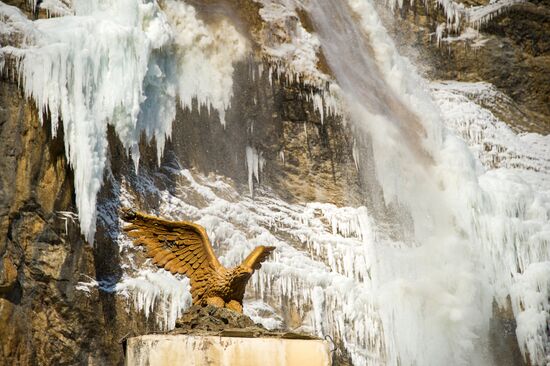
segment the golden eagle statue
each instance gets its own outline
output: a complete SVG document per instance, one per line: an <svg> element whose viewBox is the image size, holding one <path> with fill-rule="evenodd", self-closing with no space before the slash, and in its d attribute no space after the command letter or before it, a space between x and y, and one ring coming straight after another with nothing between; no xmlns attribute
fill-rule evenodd
<svg viewBox="0 0 550 366"><path fill-rule="evenodd" d="M259 269L262 263L276 247L260 246L255 248L250 254L239 266L229 269L222 266L216 256L204 228L194 223L185 221L170 221L144 214L128 209L122 209L121 218L131 224L123 228L134 241L134 245L140 245L146 247L146 255L151 258L154 264L169 271L173 274L179 273L187 276L190 280L193 305L210 305L229 308L242 314L242 303L246 285L255 270Z"/></svg>

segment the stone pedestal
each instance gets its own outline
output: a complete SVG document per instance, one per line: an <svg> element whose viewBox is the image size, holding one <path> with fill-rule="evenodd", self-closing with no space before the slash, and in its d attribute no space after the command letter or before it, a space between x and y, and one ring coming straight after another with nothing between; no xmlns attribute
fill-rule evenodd
<svg viewBox="0 0 550 366"><path fill-rule="evenodd" d="M331 366L331 356L328 342L322 340L289 339L270 337L254 338L210 336L187 335L147 335L128 339L127 348L126 366L259 366Z"/></svg>

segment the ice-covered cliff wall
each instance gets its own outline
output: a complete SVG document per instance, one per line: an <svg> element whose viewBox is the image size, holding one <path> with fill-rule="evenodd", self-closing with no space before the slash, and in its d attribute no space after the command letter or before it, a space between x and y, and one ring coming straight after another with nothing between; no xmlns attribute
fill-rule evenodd
<svg viewBox="0 0 550 366"><path fill-rule="evenodd" d="M103 326L119 334L125 327L145 331L136 322L123 322L125 311L146 316L149 329L169 329L190 301L185 281L153 269L118 231L117 207L129 204L172 219L193 219L206 227L224 264L233 265L256 244L277 245L277 255L252 282L250 301L244 309L269 326L285 323L319 335L329 335L359 364L494 364L489 335L493 299L504 308L509 298L518 325L517 338L521 352L535 364L543 364L547 356L549 229L548 136L515 133L476 101L479 95L494 95L485 84L429 83L418 76L414 67L399 55L371 1L349 0L345 4L264 0L256 3L261 26L247 35L227 10L217 14L208 4L194 7L183 2L123 1L74 2L71 13L59 18L30 21L16 9L0 3L4 32L1 55L24 91L38 107L38 114L54 136L59 122L63 128L64 152L75 173L74 184L81 231L91 240L99 212L95 260L95 278L82 277L73 292L78 301L100 298L106 321ZM142 148L142 160L138 173L128 165L127 151L137 166ZM155 151L139 145L142 132Z"/></svg>

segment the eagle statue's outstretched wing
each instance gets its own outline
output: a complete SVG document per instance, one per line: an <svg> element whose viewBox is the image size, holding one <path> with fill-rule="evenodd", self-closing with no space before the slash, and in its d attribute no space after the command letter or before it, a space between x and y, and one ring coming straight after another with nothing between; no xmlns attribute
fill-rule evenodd
<svg viewBox="0 0 550 366"><path fill-rule="evenodd" d="M259 270L261 267L261 263L267 259L267 258L276 248L272 246L259 246L254 249L242 263L241 265L250 268L254 270Z"/></svg>
<svg viewBox="0 0 550 366"><path fill-rule="evenodd" d="M191 280L191 292L194 302L201 297L208 290L208 281L222 266L217 259L205 230L202 226L186 221L170 221L124 208L121 212L121 218L131 224L123 228L134 241L136 245L143 245L146 249L146 255L151 258L154 264L169 271L174 274L178 273L186 275Z"/></svg>

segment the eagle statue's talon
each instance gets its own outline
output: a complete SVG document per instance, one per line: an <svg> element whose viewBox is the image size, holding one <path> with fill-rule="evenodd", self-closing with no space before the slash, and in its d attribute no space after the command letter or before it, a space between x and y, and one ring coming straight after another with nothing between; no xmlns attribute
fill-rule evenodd
<svg viewBox="0 0 550 366"><path fill-rule="evenodd" d="M206 304L208 305L212 305L218 307L223 308L225 304L224 300L220 297L210 297L206 299Z"/></svg>
<svg viewBox="0 0 550 366"><path fill-rule="evenodd" d="M225 307L229 309L237 312L241 314L243 313L243 308L242 304L234 300L230 300L229 302L225 304Z"/></svg>
<svg viewBox="0 0 550 366"><path fill-rule="evenodd" d="M256 247L240 265L233 268L226 268L221 265L214 252L206 232L203 227L194 223L185 221L169 221L135 211L129 208L122 208L119 213L122 219L131 224L123 228L133 240L135 245L145 246L146 256L152 259L153 264L174 274L178 273L186 275L190 280L193 305L213 305L221 308L225 307L239 313L243 312L242 303L247 282L255 271L261 268L261 264L276 247L262 246Z"/></svg>

